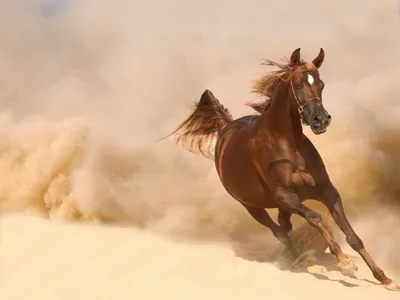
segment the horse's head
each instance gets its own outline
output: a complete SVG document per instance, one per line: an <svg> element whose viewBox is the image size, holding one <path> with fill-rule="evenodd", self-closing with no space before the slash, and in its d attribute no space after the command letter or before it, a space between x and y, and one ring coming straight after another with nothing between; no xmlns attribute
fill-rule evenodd
<svg viewBox="0 0 400 300"><path fill-rule="evenodd" d="M311 62L304 62L300 57L300 47L292 53L290 60L290 66L291 70L290 79L290 86L297 105L301 120L304 124L309 125L315 134L320 134L326 131L331 122L331 117L323 106L322 99L322 91L324 87L324 83L320 78L318 70L323 63L325 55L322 47L317 57Z"/></svg>

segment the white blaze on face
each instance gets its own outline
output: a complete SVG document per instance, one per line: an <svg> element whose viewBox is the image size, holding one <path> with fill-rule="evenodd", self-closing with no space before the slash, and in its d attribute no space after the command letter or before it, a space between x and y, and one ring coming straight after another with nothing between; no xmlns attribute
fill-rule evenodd
<svg viewBox="0 0 400 300"><path fill-rule="evenodd" d="M313 85L314 81L314 79L312 75L310 74L308 74L307 78L310 85Z"/></svg>

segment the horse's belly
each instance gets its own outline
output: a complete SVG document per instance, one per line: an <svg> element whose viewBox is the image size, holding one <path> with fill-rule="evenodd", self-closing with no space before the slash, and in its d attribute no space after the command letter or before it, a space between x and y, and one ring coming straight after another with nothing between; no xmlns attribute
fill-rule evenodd
<svg viewBox="0 0 400 300"><path fill-rule="evenodd" d="M247 172L242 169L238 170L228 170L222 170L220 177L222 183L225 188L230 195L239 201L243 203L254 207L267 208L272 208L276 206L272 198L272 196L267 187L264 187L259 181L258 177L251 172Z"/></svg>

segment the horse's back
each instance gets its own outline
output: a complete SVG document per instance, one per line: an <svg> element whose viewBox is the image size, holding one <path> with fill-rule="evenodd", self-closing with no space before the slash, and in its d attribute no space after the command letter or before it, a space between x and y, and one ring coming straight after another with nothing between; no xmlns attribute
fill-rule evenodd
<svg viewBox="0 0 400 300"><path fill-rule="evenodd" d="M275 204L270 200L271 196L268 189L263 183L257 171L255 164L255 159L252 155L253 153L250 147L254 127L259 116L253 115L249 115L235 120L227 125L221 133L216 144L215 163L218 174L223 185L230 195L239 201L248 205L256 207L269 208L275 207Z"/></svg>
<svg viewBox="0 0 400 300"><path fill-rule="evenodd" d="M218 138L216 146L216 151L215 156L217 161L219 157L222 153L225 155L233 150L232 145L238 144L239 148L245 147L244 143L247 143L251 136L251 129L255 126L256 121L259 117L255 115L251 115L249 116L245 116L235 120L228 124L222 131ZM241 152L241 156L245 155Z"/></svg>

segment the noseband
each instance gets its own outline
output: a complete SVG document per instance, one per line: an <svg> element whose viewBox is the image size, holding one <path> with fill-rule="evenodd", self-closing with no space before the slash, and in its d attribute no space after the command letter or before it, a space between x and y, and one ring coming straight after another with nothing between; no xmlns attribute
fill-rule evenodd
<svg viewBox="0 0 400 300"><path fill-rule="evenodd" d="M314 96L309 99L303 104L300 103L298 99L294 89L292 80L290 80L290 83L293 94L295 99L298 104L298 110L301 122L306 125L309 125L306 120L305 120L303 115L304 109L307 105L308 104L313 100L321 101L322 100L318 97L316 97Z"/></svg>

